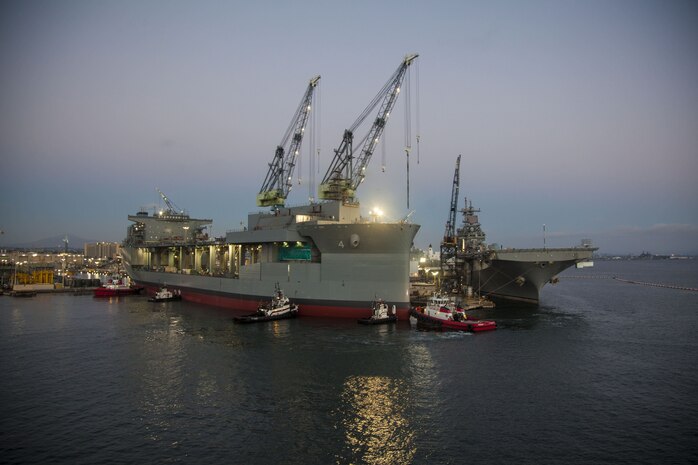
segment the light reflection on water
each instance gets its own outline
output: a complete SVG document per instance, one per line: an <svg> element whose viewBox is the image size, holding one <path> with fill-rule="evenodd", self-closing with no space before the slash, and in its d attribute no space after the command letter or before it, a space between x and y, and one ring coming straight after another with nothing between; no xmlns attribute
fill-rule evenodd
<svg viewBox="0 0 698 465"><path fill-rule="evenodd" d="M12 320L11 318L12 326L11 324L12 332L9 334L14 337L22 334L25 332L26 322L22 312L16 307L12 309Z"/></svg>
<svg viewBox="0 0 698 465"><path fill-rule="evenodd" d="M406 416L406 410L409 403L408 392L405 381L381 376L353 376L348 378L344 384L342 393L341 422L339 426L345 430L345 448L349 457L338 457L337 463L345 463L345 459L352 463L356 461L374 465L400 463L410 463L416 451L414 439L415 431Z"/></svg>
<svg viewBox="0 0 698 465"><path fill-rule="evenodd" d="M185 334L180 316L164 316L167 322L166 326L154 325L146 330L142 347L144 354L139 356L144 362L141 374L135 378L141 380L139 399L139 406L144 424L146 439L153 441L160 441L162 432L174 428L177 415L181 414L184 408L185 402L183 398L184 390L182 385L185 354L184 343Z"/></svg>

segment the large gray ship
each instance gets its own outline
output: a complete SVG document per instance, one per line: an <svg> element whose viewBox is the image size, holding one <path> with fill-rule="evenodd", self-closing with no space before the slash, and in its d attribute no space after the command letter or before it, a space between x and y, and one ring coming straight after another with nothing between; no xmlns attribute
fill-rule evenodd
<svg viewBox="0 0 698 465"><path fill-rule="evenodd" d="M228 232L224 238L210 238L203 232L212 220L192 218L176 207L161 193L168 208L161 213L150 213L144 210L128 217L133 223L129 228L122 252L126 269L133 281L153 292L163 285L180 291L184 300L249 311L257 308L260 301L269 299L277 284L299 308L299 315L360 318L371 316L371 302L378 298L396 307L398 318L406 319L409 311L409 253L419 226L406 221L383 222L376 216L363 217L355 193L365 176L366 169L400 91L400 85L416 55L407 55L392 76L355 123L344 132L343 139L319 188L319 200L302 206L286 207L285 202L292 185L291 180L311 107L313 92L320 76L311 80L286 134L277 149L257 199L257 205L271 210L249 214L247 225L243 230ZM357 154L353 150L354 132L376 107L377 112Z"/></svg>
<svg viewBox="0 0 698 465"><path fill-rule="evenodd" d="M180 290L184 300L244 310L255 310L261 300L269 299L277 282L292 301L300 306L300 315L351 317L370 317L372 301L379 297L397 308L399 317L406 318L409 307L409 251L419 226L405 222L384 223L361 217L358 204L330 201L312 205L280 209L275 212L249 214L247 230L229 232L224 240L211 240L203 234L203 227L211 222L165 211L162 215L142 211L128 218L135 223L131 226L122 251L126 269L132 280L153 292L163 285Z"/></svg>

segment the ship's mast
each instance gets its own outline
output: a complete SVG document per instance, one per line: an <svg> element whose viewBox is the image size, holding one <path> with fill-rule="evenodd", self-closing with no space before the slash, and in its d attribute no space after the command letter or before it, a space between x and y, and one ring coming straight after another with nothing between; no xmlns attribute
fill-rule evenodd
<svg viewBox="0 0 698 465"><path fill-rule="evenodd" d="M462 226L458 231L459 248L466 259L481 258L487 252L486 239L486 235L482 230L478 215L480 209L474 208L471 201L466 198L464 200L465 206L461 211L463 215L463 221Z"/></svg>
<svg viewBox="0 0 698 465"><path fill-rule="evenodd" d="M479 276L483 267L486 267L490 257L490 252L486 244L486 235L482 230L478 215L480 209L474 208L472 202L465 198L464 201L465 206L461 211L463 215L462 227L457 232L457 239L458 245L456 259L456 270L461 286L468 286L473 288L480 292L480 284L479 279L475 281L475 276Z"/></svg>

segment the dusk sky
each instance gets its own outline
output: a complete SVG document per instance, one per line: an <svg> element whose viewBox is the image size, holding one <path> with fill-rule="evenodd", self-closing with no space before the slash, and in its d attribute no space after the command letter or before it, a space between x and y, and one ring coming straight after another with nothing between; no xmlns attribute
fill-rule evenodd
<svg viewBox="0 0 698 465"><path fill-rule="evenodd" d="M447 219L456 157L461 154L460 208L466 195L481 210L480 219L489 241L512 247L542 247L545 223L548 246L572 246L589 237L602 253L698 253L698 2L694 1L325 1L25 1L0 2L0 230L0 247L68 233L91 240L122 241L129 223L126 216L161 204L156 187L196 218L213 218L213 234L219 236L247 221L270 162L311 76L321 75L316 116L319 121L320 181L345 130L352 124L409 52L421 55L412 68L412 136L420 135L419 164L414 141L410 161L410 210L407 206L404 144L405 98L402 94L357 195L365 212L378 205L394 220L414 210L409 220L422 225L414 245L438 247ZM299 171L303 182L292 191L286 204L297 205L308 201L308 139ZM383 151L387 170L380 171Z"/></svg>

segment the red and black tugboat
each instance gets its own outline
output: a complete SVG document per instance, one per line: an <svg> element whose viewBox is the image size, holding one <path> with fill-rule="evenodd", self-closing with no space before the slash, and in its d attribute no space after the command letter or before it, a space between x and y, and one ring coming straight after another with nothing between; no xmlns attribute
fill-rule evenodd
<svg viewBox="0 0 698 465"><path fill-rule="evenodd" d="M111 279L108 283L94 290L94 297L112 297L117 296L139 294L143 289L143 287L133 286L124 283L120 280L113 282Z"/></svg>
<svg viewBox="0 0 698 465"><path fill-rule="evenodd" d="M425 307L415 307L410 310L410 323L414 326L430 329L463 331L476 332L495 330L497 326L495 321L491 320L484 320L472 319L466 314L462 308L455 305L455 303L446 297L436 295L431 297L428 303Z"/></svg>

